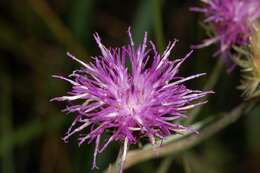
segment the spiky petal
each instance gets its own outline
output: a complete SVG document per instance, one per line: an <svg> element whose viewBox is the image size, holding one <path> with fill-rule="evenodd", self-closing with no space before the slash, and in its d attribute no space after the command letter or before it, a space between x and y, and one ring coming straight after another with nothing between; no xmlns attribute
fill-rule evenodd
<svg viewBox="0 0 260 173"><path fill-rule="evenodd" d="M108 49L102 43L98 34L93 35L101 51L101 56L94 57L95 62L89 64L85 63L68 53L68 56L82 65L82 68L73 72L68 78L59 76L54 77L67 81L73 86L66 96L59 97L52 99L59 101L69 101L69 106L64 110L75 114L75 119L64 138L66 142L71 135L76 133L80 133L79 142L80 145L87 141L89 142L96 141L96 145L94 155L93 167L96 167L96 155L101 152L113 141L124 141L121 171L126 155L128 145L137 143L140 138L147 137L154 145L157 138L162 139L170 135L191 129L185 127L174 121L186 117L186 111L206 102L193 102L213 92L209 91L204 92L202 91L188 89L183 83L194 78L199 77L206 74L197 74L187 77L182 77L178 75L179 68L189 56L191 51L186 57L172 61L169 60L170 53L174 46L176 41L171 42L161 56L156 49L154 44L150 41L151 49L147 49L147 34L145 34L143 43L139 46L135 46L129 30L130 44L119 48ZM110 131L111 135L107 138L102 147L100 144L100 138L105 131ZM126 64L128 58L131 67L129 70Z"/></svg>
<svg viewBox="0 0 260 173"><path fill-rule="evenodd" d="M219 52L218 50L215 55L218 55L220 52L223 56L229 54L232 46L243 46L248 44L250 35L252 32L252 26L255 21L259 19L260 15L260 0L208 0L202 2L206 3L204 8L192 8L193 11L201 12L205 14L205 18L204 22L212 26L215 34L212 38L207 39L201 44L193 47L200 48L211 45L211 44L219 42L220 46Z"/></svg>

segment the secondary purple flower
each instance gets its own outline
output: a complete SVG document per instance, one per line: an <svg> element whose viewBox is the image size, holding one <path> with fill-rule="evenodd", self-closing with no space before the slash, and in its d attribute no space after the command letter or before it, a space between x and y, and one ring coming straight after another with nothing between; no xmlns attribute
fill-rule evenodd
<svg viewBox="0 0 260 173"><path fill-rule="evenodd" d="M260 16L260 0L208 0L204 1L207 5L203 8L192 8L193 11L201 12L205 14L205 18L204 22L212 25L215 33L215 36L209 39L206 39L204 43L200 45L194 46L197 48L201 48L212 44L218 42L220 43L220 50L216 54L220 53L224 53L224 54L229 52L233 45L238 46L243 46L249 44L249 37L252 31L251 30L253 24Z"/></svg>
<svg viewBox="0 0 260 173"><path fill-rule="evenodd" d="M124 141L122 158L121 171L122 171L128 145L137 143L140 138L147 137L153 145L157 139L162 139L172 134L186 131L190 129L179 124L175 120L185 117L187 110L207 102L193 102L212 92L210 91L205 92L197 90L188 89L183 83L194 78L204 75L204 73L194 75L187 77L182 77L178 75L179 68L191 53L188 53L185 58L169 61L169 55L176 42L171 42L161 56L156 49L154 44L150 42L151 47L147 50L147 34L145 34L143 44L138 46L133 43L130 31L129 30L130 44L119 48L115 48L107 49L101 42L100 38L96 33L94 37L101 51L101 55L93 58L95 62L87 64L77 59L72 55L68 53L68 56L82 65L82 68L73 72L68 78L60 76L53 76L66 81L72 84L72 88L68 95L51 99L59 101L67 101L70 103L64 111L75 114L75 119L64 138L65 142L72 134L79 133L79 143L80 145L87 141L89 143L95 140L96 144L94 155L93 167L96 167L96 158L97 154L102 152L108 145L111 141ZM100 138L108 130L110 135L101 147L100 143ZM129 60L131 67L125 65Z"/></svg>

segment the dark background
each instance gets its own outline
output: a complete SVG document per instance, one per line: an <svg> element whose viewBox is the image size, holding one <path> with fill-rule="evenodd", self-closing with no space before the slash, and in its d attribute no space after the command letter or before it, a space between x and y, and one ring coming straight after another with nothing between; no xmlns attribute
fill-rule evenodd
<svg viewBox="0 0 260 173"><path fill-rule="evenodd" d="M56 74L67 75L80 66L66 56L67 51L71 52L84 61L89 63L91 55L96 55L100 53L92 35L95 31L99 33L105 45L110 46L120 46L128 43L127 27L131 26L135 42L139 43L143 38L143 32L148 31L149 38L157 44L160 50L171 40L177 37L179 41L172 54L172 58L183 57L190 49L190 45L198 43L207 36L200 24L203 17L189 11L189 7L201 5L198 0L166 0L162 1L156 0L131 0L127 1L117 0L106 1L94 0L0 0L0 137L0 173L12 173L16 172L23 173L76 173L101 172L111 163L115 161L119 147L118 143L111 144L105 152L98 156L97 163L100 169L91 171L93 152L93 144L78 147L76 137L72 137L67 145L61 139L72 121L74 115L61 113L60 109L65 107L66 103L48 102L52 97L64 95L70 84L52 78L51 75ZM259 126L260 120L259 107L243 117L237 122L199 145L191 149L173 156L168 172L207 173L230 173L259 172L260 154ZM236 68L232 73L228 73L223 68L219 81L214 89L216 93L210 97L209 102L200 114L199 119L232 109L236 105L241 102L240 91L235 88L239 83L240 72ZM217 58L211 56L217 48L213 46L200 50L196 50L191 57L182 67L181 73L185 76L192 74L203 72L211 73L212 69L217 62ZM163 159L155 159L138 164L125 172L138 173L145 172L156 173ZM204 77L187 83L189 87L196 89L202 88L208 77Z"/></svg>

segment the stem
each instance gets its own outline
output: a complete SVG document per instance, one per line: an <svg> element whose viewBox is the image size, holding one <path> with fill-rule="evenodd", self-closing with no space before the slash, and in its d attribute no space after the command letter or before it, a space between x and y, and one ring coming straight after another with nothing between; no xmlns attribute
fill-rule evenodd
<svg viewBox="0 0 260 173"><path fill-rule="evenodd" d="M158 46L159 51L162 53L164 48L164 43L163 30L161 16L161 1L159 0L154 0L152 1L153 5L153 12L155 13L150 15L154 15L154 21L155 33Z"/></svg>
<svg viewBox="0 0 260 173"><path fill-rule="evenodd" d="M0 118L0 131L1 139L2 141L3 137L7 137L8 138L13 133L12 114L12 91L11 93L12 86L10 77L7 73L3 73L0 77L1 81L1 85L2 87L1 91L0 110L1 117ZM1 169L3 173L14 173L15 169L14 160L14 153L13 148L14 150L14 145L10 144L12 145L5 145L6 149L4 153L1 158Z"/></svg>
<svg viewBox="0 0 260 173"><path fill-rule="evenodd" d="M10 146L10 145L15 146L17 147L22 146L27 143L29 141L38 137L41 135L51 131L56 130L60 128L65 124L65 120L64 117L60 116L56 116L58 117L48 118L50 119L45 122L44 122L37 120L30 122L20 127L11 134L7 136L3 136L0 141L0 157L2 157L7 151Z"/></svg>
<svg viewBox="0 0 260 173"><path fill-rule="evenodd" d="M50 7L46 1L47 0L28 0L29 3L32 8L38 16L42 18L42 19L53 34L53 35L57 40L59 42L65 46L68 50L72 49L72 52L78 56L82 56L87 57L87 54L85 50L74 37L70 31L64 24Z"/></svg>
<svg viewBox="0 0 260 173"><path fill-rule="evenodd" d="M246 109L248 105L252 104L252 101L248 101L250 102L245 102L241 104L235 108L230 112L226 113L220 118L216 120L214 120L205 127L201 129L199 134L197 135L195 134L187 136L181 139L167 144L163 144L159 147L156 149L158 154L154 155L153 148L149 145L151 144L145 145L147 146L142 149L138 149L130 151L127 156L125 164L125 169L130 167L136 164L152 158L157 158L165 156L171 154L175 154L182 151L190 148L200 143L206 139L212 136L226 127L231 124L235 122L241 117L243 113ZM109 170L106 171L106 173L113 173L114 168L113 170L114 165L112 165Z"/></svg>
<svg viewBox="0 0 260 173"><path fill-rule="evenodd" d="M123 152L122 153L120 167L119 173L123 173L124 165L127 155L128 145L128 138L126 137L124 142L122 150Z"/></svg>
<svg viewBox="0 0 260 173"><path fill-rule="evenodd" d="M224 64L223 60L219 59L218 63L215 66L212 73L211 74L203 89L204 90L212 90L216 84L221 74L221 71L224 65ZM189 124L191 124L196 118L199 114L202 109L203 106L201 106L197 108L192 110L190 113L190 117L187 121L186 123ZM208 96L209 97L208 95L203 99L207 100Z"/></svg>
<svg viewBox="0 0 260 173"><path fill-rule="evenodd" d="M170 155L170 156L164 159L160 165L160 166L157 171L157 173L167 173L169 169L170 165L171 167L171 162L173 161L174 157L174 155Z"/></svg>
<svg viewBox="0 0 260 173"><path fill-rule="evenodd" d="M184 169L185 173L192 173L192 171L191 167L190 162L185 155L183 156L181 156L183 167L184 165Z"/></svg>

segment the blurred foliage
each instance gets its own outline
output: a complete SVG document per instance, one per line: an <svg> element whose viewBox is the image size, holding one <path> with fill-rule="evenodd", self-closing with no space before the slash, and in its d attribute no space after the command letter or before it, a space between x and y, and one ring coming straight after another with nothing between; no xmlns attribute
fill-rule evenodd
<svg viewBox="0 0 260 173"><path fill-rule="evenodd" d="M66 0L0 0L0 7L0 97L0 149L1 173L27 173L34 172L45 173L60 172L65 173L94 172L102 172L111 163L115 161L119 146L118 142L110 145L106 151L98 156L97 161L100 170L91 170L93 151L93 145L85 145L78 147L76 138L72 138L68 144L63 143L61 138L72 120L72 115L65 115L59 111L65 104L49 102L50 98L59 95L63 95L68 87L66 83L51 79L52 74L68 74L79 66L65 56L67 51L73 52L78 57L87 62L91 60L90 55L95 55L99 52L92 36L93 32L99 32L106 45L119 46L128 42L127 29L130 25L132 27L134 39L137 43L142 40L144 31L148 31L149 38L155 41L161 52L167 42L176 38L180 40L172 54L172 58L183 57L189 50L190 45L199 42L206 34L199 24L199 16L189 11L189 8L199 2L186 0L179 0L175 1L163 0L122 1L118 0L107 1L95 0L76 0L72 1ZM165 160L161 159L150 160L130 168L125 172L156 172L160 173L173 172L216 173L260 172L258 165L260 161L260 144L259 135L260 111L259 107L232 126L227 128L217 135L190 150L173 155ZM200 120L208 116L229 110L242 101L240 94L236 87L239 83L239 71L237 69L228 75L224 70L219 74L221 82L216 83L214 90L216 94L210 97L209 102L198 114L195 120ZM206 72L210 75L218 61L210 56L214 51L212 47L196 51L183 67L181 73L187 75L197 72ZM190 86L203 89L208 77L195 80Z"/></svg>

